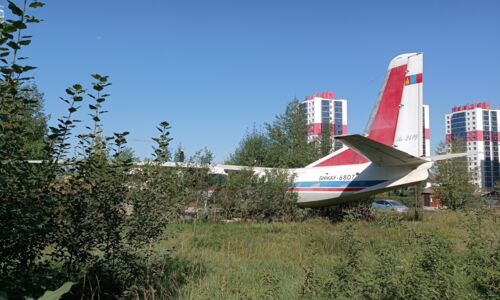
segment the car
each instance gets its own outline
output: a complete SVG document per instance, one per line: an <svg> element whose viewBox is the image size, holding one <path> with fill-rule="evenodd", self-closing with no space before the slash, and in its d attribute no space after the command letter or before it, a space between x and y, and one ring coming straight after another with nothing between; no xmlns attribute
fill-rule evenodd
<svg viewBox="0 0 500 300"><path fill-rule="evenodd" d="M374 209L381 211L389 211L402 212L406 212L410 209L409 208L400 202L395 200L385 199L380 199L376 200L372 203L371 208Z"/></svg>

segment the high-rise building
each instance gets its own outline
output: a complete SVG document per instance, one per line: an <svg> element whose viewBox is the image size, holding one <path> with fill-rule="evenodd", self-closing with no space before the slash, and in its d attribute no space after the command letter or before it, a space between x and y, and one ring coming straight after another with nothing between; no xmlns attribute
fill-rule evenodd
<svg viewBox="0 0 500 300"><path fill-rule="evenodd" d="M334 92L330 91L315 94L306 98L301 104L302 111L306 117L306 122L308 126L308 141L310 142L315 140L320 141L324 124L330 124L330 131L335 147L338 148L342 146L340 143L335 144L334 137L339 135L343 135L347 134L347 99L336 99ZM421 156L431 156L430 146L429 105L423 105L422 132L422 151Z"/></svg>
<svg viewBox="0 0 500 300"><path fill-rule="evenodd" d="M460 139L465 143L469 168L472 173L473 180L479 186L488 191L494 188L495 182L500 181L499 152L499 134L498 119L500 116L500 109L492 109L490 103L484 102L460 106L452 107L452 112L445 115L446 137L446 142L449 146L453 140Z"/></svg>
<svg viewBox="0 0 500 300"><path fill-rule="evenodd" d="M335 99L334 92L329 91L315 94L306 98L301 104L302 111L306 117L306 121L308 126L308 141L310 142L314 140L320 140L322 134L323 126L329 123L332 138L339 135L347 134L347 100L343 99Z"/></svg>

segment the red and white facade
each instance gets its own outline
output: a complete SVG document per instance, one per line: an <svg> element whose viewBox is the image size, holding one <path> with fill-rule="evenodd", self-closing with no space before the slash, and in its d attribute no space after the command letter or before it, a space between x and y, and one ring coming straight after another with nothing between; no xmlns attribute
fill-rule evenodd
<svg viewBox="0 0 500 300"><path fill-rule="evenodd" d="M498 120L500 117L500 109L492 109L489 102L478 103L453 107L451 113L445 115L446 137L446 142L449 146L453 140L460 139L465 142L467 148L469 169L472 172L474 183L486 190L493 190L496 181L500 181L499 152L499 139L500 133L498 125Z"/></svg>
<svg viewBox="0 0 500 300"><path fill-rule="evenodd" d="M301 105L302 110L306 117L306 121L308 126L308 141L319 140L321 137L322 131L324 124L329 124L332 138L339 135L343 135L347 134L347 100L343 99L335 99L335 94L331 91L314 94L306 98Z"/></svg>

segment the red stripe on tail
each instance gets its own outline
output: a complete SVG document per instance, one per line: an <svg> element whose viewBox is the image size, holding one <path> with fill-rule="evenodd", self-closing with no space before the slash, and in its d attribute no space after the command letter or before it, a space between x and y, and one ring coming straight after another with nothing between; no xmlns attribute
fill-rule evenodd
<svg viewBox="0 0 500 300"><path fill-rule="evenodd" d="M393 145L398 119L399 111L399 106L401 103L407 64L391 69L378 109L372 124L368 138L392 147Z"/></svg>
<svg viewBox="0 0 500 300"><path fill-rule="evenodd" d="M393 145L398 121L399 109L401 103L407 66L407 64L391 69L375 116L368 137L371 139L392 147ZM313 166L315 167L334 166L354 164L360 164L368 162L368 159L351 149L348 149Z"/></svg>

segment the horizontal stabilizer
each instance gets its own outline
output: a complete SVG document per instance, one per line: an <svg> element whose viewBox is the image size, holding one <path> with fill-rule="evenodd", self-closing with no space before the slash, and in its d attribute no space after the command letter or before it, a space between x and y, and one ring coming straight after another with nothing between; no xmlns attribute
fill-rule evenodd
<svg viewBox="0 0 500 300"><path fill-rule="evenodd" d="M428 161L411 155L407 153L372 140L366 137L359 135L346 135L344 136L338 136L334 138L340 141L347 146L366 157L373 163L379 166L390 167L402 166L415 167L424 163L428 162Z"/></svg>
<svg viewBox="0 0 500 300"><path fill-rule="evenodd" d="M451 153L438 155L429 157L430 160L433 161L437 161L444 160L461 157L466 157L464 156L477 154L480 152L474 152L472 153Z"/></svg>

